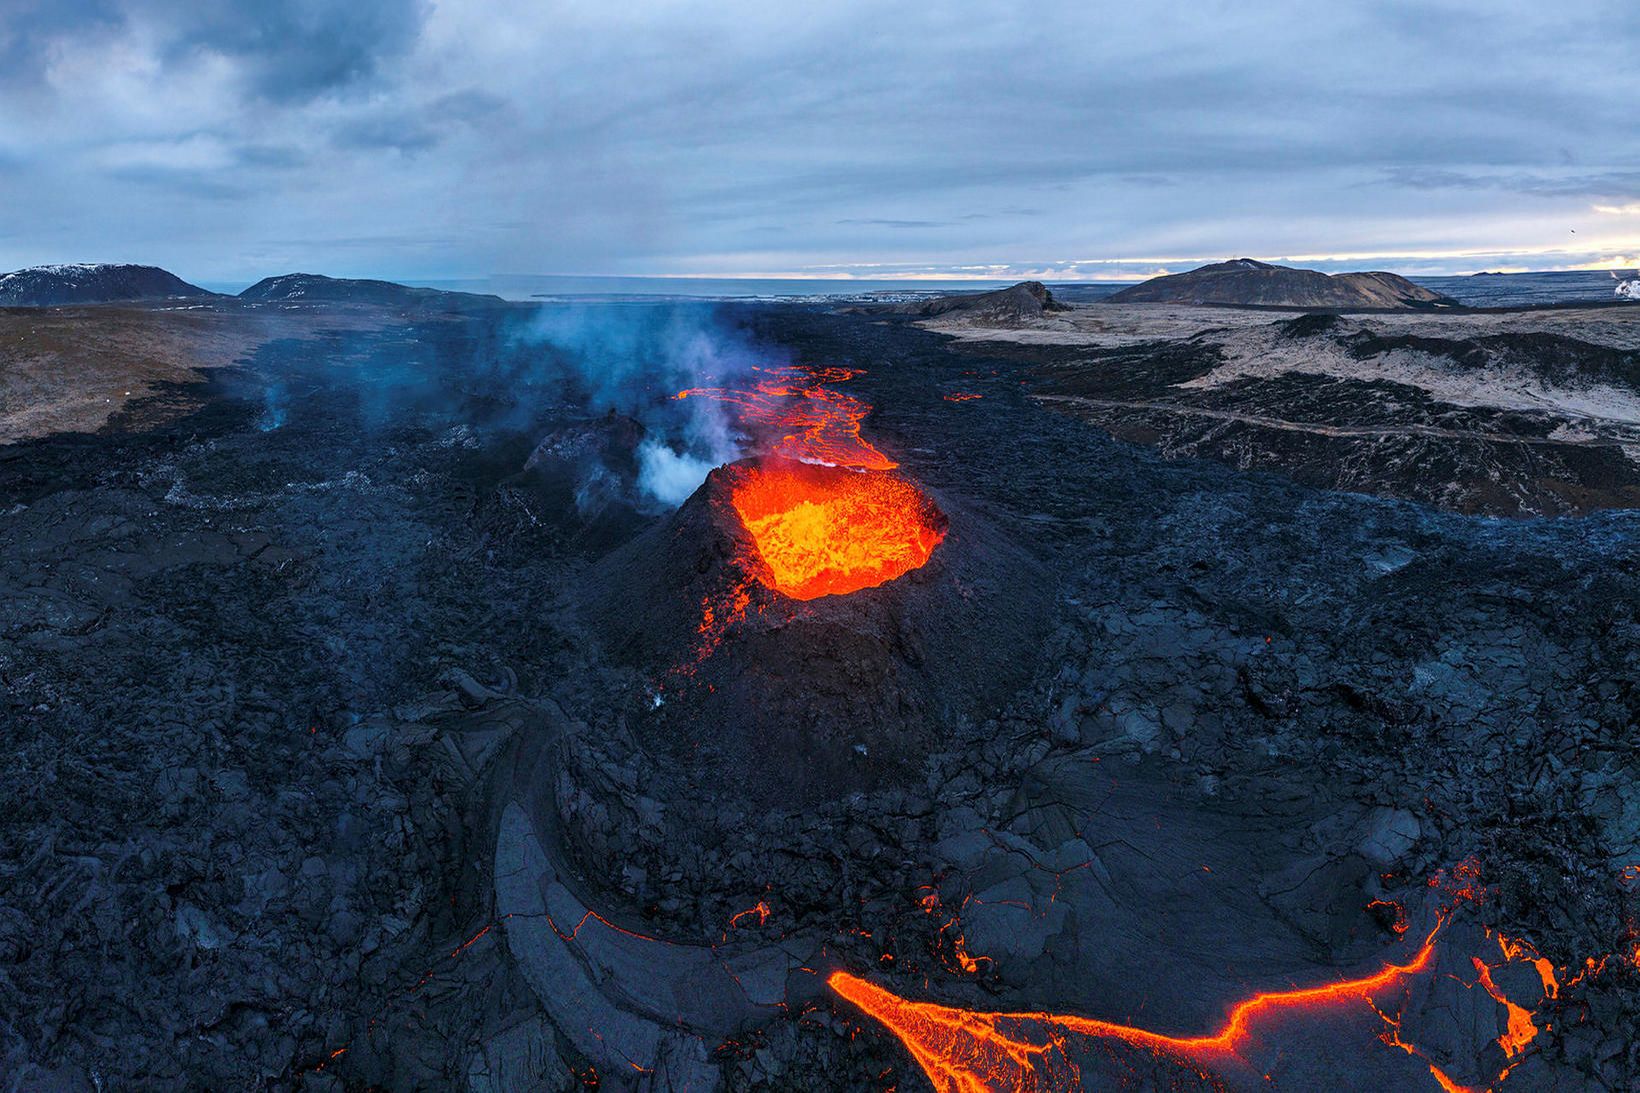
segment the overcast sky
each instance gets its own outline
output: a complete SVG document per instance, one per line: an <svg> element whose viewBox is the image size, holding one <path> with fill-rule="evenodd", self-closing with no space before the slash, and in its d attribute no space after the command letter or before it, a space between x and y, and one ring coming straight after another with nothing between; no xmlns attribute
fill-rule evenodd
<svg viewBox="0 0 1640 1093"><path fill-rule="evenodd" d="M293 269L411 279L518 273L1137 276L1242 254L1319 266L1429 272L1635 264L1640 253L1640 1L1275 3L1256 0L898 4L734 2L508 3L484 0L0 0L0 269L68 260L153 262L195 281L245 280Z"/></svg>

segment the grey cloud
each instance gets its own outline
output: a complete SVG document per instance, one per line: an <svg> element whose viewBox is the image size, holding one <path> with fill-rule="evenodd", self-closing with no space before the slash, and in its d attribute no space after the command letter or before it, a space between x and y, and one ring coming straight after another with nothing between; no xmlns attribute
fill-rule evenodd
<svg viewBox="0 0 1640 1093"><path fill-rule="evenodd" d="M237 148L235 153L238 163L248 168L294 169L308 163L311 157L301 148L287 144L245 144Z"/></svg>
<svg viewBox="0 0 1640 1093"><path fill-rule="evenodd" d="M994 210L968 212L961 215L960 219L964 221L980 221L1016 217L1035 217L1045 215L1046 211L1040 208L1018 207L1001 207Z"/></svg>
<svg viewBox="0 0 1640 1093"><path fill-rule="evenodd" d="M331 136L338 146L368 149L392 149L407 155L422 152L434 147L459 128L478 126L505 113L508 105L504 99L475 89L468 89L441 96L414 110L394 109L363 114L339 125Z"/></svg>
<svg viewBox="0 0 1640 1093"><path fill-rule="evenodd" d="M250 91L274 102L297 102L328 93L377 75L382 66L410 50L420 32L428 10L423 0L310 0L300 3L281 3L268 0L215 0L209 3L179 0L168 9L169 51L174 57L202 50L239 62Z"/></svg>
<svg viewBox="0 0 1640 1093"><path fill-rule="evenodd" d="M251 197L254 192L247 182L222 177L219 173L154 166L128 166L109 169L106 173L109 177L124 183L161 189L189 197L217 202L235 201Z"/></svg>
<svg viewBox="0 0 1640 1093"><path fill-rule="evenodd" d="M894 229L907 229L934 228L946 226L949 222L941 221L888 219L881 218L844 218L835 222L841 225L868 226L882 227Z"/></svg>
<svg viewBox="0 0 1640 1093"><path fill-rule="evenodd" d="M304 101L373 77L387 63L407 52L419 35L427 13L426 0L210 0L149 0L7 0L0 4L0 80L12 83L39 79L55 44L98 36L127 37L139 28L155 35L166 58L176 62L202 52L224 57L238 65L247 91L260 98L283 103Z"/></svg>
<svg viewBox="0 0 1640 1093"><path fill-rule="evenodd" d="M1545 174L1532 172L1500 173L1478 173L1454 170L1408 168L1389 168L1385 173L1391 184L1417 190L1494 190L1541 197L1622 197L1640 194L1640 170Z"/></svg>
<svg viewBox="0 0 1640 1093"><path fill-rule="evenodd" d="M37 80L43 72L53 43L66 36L106 33L118 30L124 23L123 5L117 0L5 0L0 5L0 84L16 85Z"/></svg>
<svg viewBox="0 0 1640 1093"><path fill-rule="evenodd" d="M437 132L418 118L403 114L390 114L351 120L337 127L331 137L338 146L366 149L392 149L404 154L413 154L433 147L440 141Z"/></svg>
<svg viewBox="0 0 1640 1093"><path fill-rule="evenodd" d="M1334 6L1276 0L1241 5L1183 0L1117 6L1055 0L1029 9L955 0L935 19L891 19L861 0L795 8L758 2L520 5L494 0L392 0L0 0L0 145L22 161L0 171L25 242L41 209L91 243L160 240L193 267L225 278L267 272L248 263L270 252L387 276L433 277L509 272L753 272L823 268L977 271L1038 269L1032 257L1548 251L1572 228L1618 238L1623 218L1576 222L1594 200L1623 205L1640 193L1640 69L1640 4L1569 0L1551 10L1532 0L1373 0ZM56 110L38 110L39 74L67 45L73 63L51 75ZM146 165L137 150L185 143L175 161L210 164L195 170ZM201 224L185 196L222 214ZM148 81L154 100L119 106ZM106 86L91 68L108 51Z"/></svg>

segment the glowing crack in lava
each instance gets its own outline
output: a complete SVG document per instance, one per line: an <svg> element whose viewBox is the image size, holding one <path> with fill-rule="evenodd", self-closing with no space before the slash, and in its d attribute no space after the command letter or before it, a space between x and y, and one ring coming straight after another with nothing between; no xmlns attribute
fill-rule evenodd
<svg viewBox="0 0 1640 1093"><path fill-rule="evenodd" d="M904 999L849 972L834 971L826 981L835 992L878 1021L901 1041L939 1093L989 1093L1079 1088L1080 1072L1066 1054L1066 1034L1116 1040L1181 1062L1208 1079L1207 1064L1234 1062L1256 1019L1284 1011L1302 1011L1349 1001L1364 1002L1394 1027L1394 1022L1377 1007L1376 998L1432 965L1435 938L1445 920L1436 926L1406 964L1389 964L1372 975L1305 988L1257 994L1237 1004L1217 1033L1192 1037L1175 1037L1132 1026L1075 1015L1042 1012L998 1013L973 1011ZM1446 1077L1432 1067L1438 1082L1453 1089Z"/></svg>
<svg viewBox="0 0 1640 1093"><path fill-rule="evenodd" d="M768 460L742 470L732 488L731 501L767 572L765 584L798 601L848 593L882 584L924 565L944 536L943 517L915 486L886 472L848 470L781 460Z"/></svg>
<svg viewBox="0 0 1640 1093"><path fill-rule="evenodd" d="M707 397L733 407L739 426L759 436L760 446L770 454L806 462L879 471L893 470L898 464L861 437L861 424L871 409L870 404L834 389L829 385L845 382L862 374L859 369L790 367L753 369L761 376L749 388L699 387L678 392L676 399Z"/></svg>

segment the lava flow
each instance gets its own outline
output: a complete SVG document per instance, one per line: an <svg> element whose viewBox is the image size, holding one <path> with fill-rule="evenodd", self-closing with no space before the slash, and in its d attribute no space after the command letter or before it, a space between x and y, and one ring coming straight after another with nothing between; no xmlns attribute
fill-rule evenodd
<svg viewBox="0 0 1640 1093"><path fill-rule="evenodd" d="M1066 1034L1120 1040L1132 1046L1172 1058L1208 1077L1204 1061L1227 1062L1237 1057L1255 1019L1278 1011L1308 1009L1353 1000L1373 1004L1378 996L1431 966L1438 923L1407 963L1387 965L1373 975L1306 988L1257 994L1235 1005L1223 1027L1211 1035L1175 1037L1132 1026L1074 1015L1042 1012L1000 1013L973 1011L904 999L851 973L836 970L826 980L832 989L886 1027L898 1037L940 1093L985 1093L1076 1088L1080 1081L1078 1069L1067 1055Z"/></svg>
<svg viewBox="0 0 1640 1093"><path fill-rule="evenodd" d="M781 460L769 460L743 470L732 489L731 502L756 547L772 588L800 601L878 586L926 563L944 536L942 517L915 486L885 472L854 471Z"/></svg>
<svg viewBox="0 0 1640 1093"><path fill-rule="evenodd" d="M760 447L771 454L805 462L886 472L899 465L861 437L861 425L871 405L829 386L856 378L861 370L844 368L809 368L792 366L753 370L763 375L748 388L702 387L679 391L677 398L705 397L733 406L741 428L754 435Z"/></svg>

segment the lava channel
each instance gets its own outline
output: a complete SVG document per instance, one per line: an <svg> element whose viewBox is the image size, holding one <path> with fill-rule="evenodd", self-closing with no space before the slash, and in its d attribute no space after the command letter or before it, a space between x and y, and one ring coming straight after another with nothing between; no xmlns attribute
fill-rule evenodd
<svg viewBox="0 0 1640 1093"><path fill-rule="evenodd" d="M1043 1012L992 1013L910 1001L847 971L831 972L826 982L836 993L885 1026L900 1040L939 1093L989 1093L1079 1088L1080 1073L1067 1054L1066 1034L1115 1040L1176 1060L1209 1079L1208 1065L1234 1063L1256 1018L1283 1011L1302 1011L1353 1000L1367 1003L1381 1016L1374 999L1431 966L1439 923L1406 964L1388 964L1372 975L1305 988L1257 994L1237 1004L1217 1033L1192 1037L1175 1037L1128 1025L1074 1015ZM1433 1065L1431 1070L1444 1087L1455 1088Z"/></svg>
<svg viewBox="0 0 1640 1093"><path fill-rule="evenodd" d="M764 438L760 446L770 454L806 462L877 471L893 470L898 464L861 436L861 425L872 405L829 386L861 375L858 369L789 367L754 369L763 376L746 388L700 387L679 391L676 399L708 398L731 406L741 428Z"/></svg>
<svg viewBox="0 0 1640 1093"><path fill-rule="evenodd" d="M926 496L913 485L885 471L844 469L771 458L741 469L731 489L731 503L754 545L769 587L799 601L849 593L881 585L925 564L945 535L945 518Z"/></svg>

